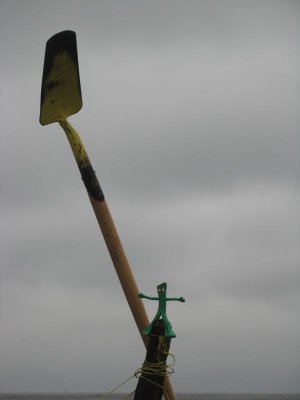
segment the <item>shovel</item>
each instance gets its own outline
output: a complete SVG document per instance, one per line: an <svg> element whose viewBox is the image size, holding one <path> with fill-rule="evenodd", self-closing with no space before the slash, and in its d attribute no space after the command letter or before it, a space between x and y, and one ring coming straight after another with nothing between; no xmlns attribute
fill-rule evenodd
<svg viewBox="0 0 300 400"><path fill-rule="evenodd" d="M41 93L40 124L45 125L58 122L65 132L77 163L90 200L120 282L133 316L144 343L147 348L148 338L142 335L142 331L150 324L142 301L138 296L139 291L108 207L102 190L82 142L77 132L66 119L77 112L82 108L82 101L77 51L76 36L75 32L67 30L56 34L47 41L46 46ZM166 380L166 399L175 400L175 395L167 377Z"/></svg>

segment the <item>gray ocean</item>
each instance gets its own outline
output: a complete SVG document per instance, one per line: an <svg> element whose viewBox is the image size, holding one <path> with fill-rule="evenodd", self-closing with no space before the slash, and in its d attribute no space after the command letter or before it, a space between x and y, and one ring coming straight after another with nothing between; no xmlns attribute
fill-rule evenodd
<svg viewBox="0 0 300 400"><path fill-rule="evenodd" d="M300 400L300 394L230 394L226 393L222 394L205 394L200 393L186 394L182 393L176 395L177 400ZM102 394L54 394L50 394L0 394L0 400L101 400ZM115 394L105 398L105 400L122 400L128 397L124 394ZM133 399L132 395L129 399Z"/></svg>

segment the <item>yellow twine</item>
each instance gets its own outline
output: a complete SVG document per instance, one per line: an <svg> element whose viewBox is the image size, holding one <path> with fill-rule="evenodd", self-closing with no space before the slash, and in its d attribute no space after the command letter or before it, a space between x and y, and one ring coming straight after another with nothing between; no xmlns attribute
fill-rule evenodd
<svg viewBox="0 0 300 400"><path fill-rule="evenodd" d="M164 361L160 361L157 363L153 363L146 361L143 364L141 368L137 369L134 375L138 378L141 378L163 389L165 398L168 400L168 396L165 390L165 380L163 386L149 379L142 375L143 374L161 376L165 377L169 377L174 371L175 359L175 355L169 352L168 351L166 346L164 337L160 336L159 339L158 353L157 357L159 361L160 352L167 356L171 356L173 360L172 364L168 364Z"/></svg>
<svg viewBox="0 0 300 400"><path fill-rule="evenodd" d="M108 399L111 394L131 380L135 375L133 375L131 376L123 382L109 392L102 395L99 399L99 400L103 400ZM133 392L128 396L123 400L125 400L129 398L135 391Z"/></svg>
<svg viewBox="0 0 300 400"><path fill-rule="evenodd" d="M152 375L157 375L161 376L168 377L174 372L175 358L175 354L168 352L165 342L165 338L161 336L159 337L158 356L159 360L159 354L162 353L168 357L169 356L173 359L172 363L168 364L164 361L160 361L157 363L153 363L145 361L142 366L135 371L134 375L131 376L108 393L105 394L100 397L99 400L104 400L109 398L109 396L122 386L128 382L134 377L143 379L163 389L164 391L164 396L166 400L169 400L168 396L165 389L165 384L163 386L141 375L143 374ZM123 400L129 399L135 392L135 390L126 396Z"/></svg>

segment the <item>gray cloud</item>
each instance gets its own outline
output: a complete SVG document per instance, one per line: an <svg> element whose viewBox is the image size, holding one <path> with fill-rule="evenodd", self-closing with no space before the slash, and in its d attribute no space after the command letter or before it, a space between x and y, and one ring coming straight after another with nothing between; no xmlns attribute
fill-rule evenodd
<svg viewBox="0 0 300 400"><path fill-rule="evenodd" d="M0 160L1 192L0 391L107 391L131 375L144 359L144 350L131 317L66 140L58 125L43 127L38 124L40 88L45 42L52 34L64 29L74 29L77 33L84 108L69 120L80 133L102 185L140 289L151 295L159 282L168 281L170 295L186 297L187 303L170 305L169 314L178 337L171 343L177 359L174 386L177 391L261 391L298 392L299 352L299 181L299 5L294 2L263 1L243 3L236 1L141 2L131 1L97 2L46 1L1 1L0 9L1 95L1 139ZM150 319L157 309L155 304L146 302Z"/></svg>

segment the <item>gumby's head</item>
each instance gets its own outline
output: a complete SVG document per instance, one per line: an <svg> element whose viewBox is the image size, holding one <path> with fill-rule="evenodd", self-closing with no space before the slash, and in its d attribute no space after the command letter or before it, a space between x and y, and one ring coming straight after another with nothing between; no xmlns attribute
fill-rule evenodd
<svg viewBox="0 0 300 400"><path fill-rule="evenodd" d="M162 296L166 294L167 287L167 283L164 282L157 286L157 291L159 296Z"/></svg>

